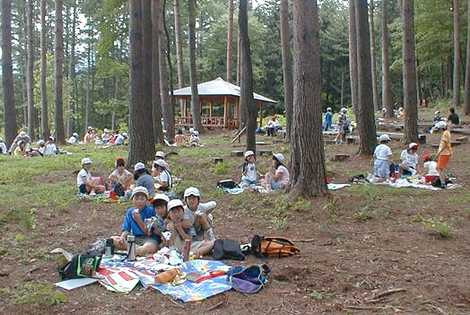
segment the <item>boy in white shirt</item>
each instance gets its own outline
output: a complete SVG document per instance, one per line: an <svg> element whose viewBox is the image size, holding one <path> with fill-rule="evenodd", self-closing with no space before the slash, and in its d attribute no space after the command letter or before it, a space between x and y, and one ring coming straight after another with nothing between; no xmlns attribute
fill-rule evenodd
<svg viewBox="0 0 470 315"><path fill-rule="evenodd" d="M402 174L406 176L412 176L417 174L417 169L419 158L417 153L419 146L417 143L410 143L407 149L402 151L401 155L401 159L402 163L400 165L401 171L402 169Z"/></svg>
<svg viewBox="0 0 470 315"><path fill-rule="evenodd" d="M58 149L55 143L55 141L54 137L49 137L49 139L45 146L44 152L43 154L44 156L57 155L58 153Z"/></svg>
<svg viewBox="0 0 470 315"><path fill-rule="evenodd" d="M439 172L437 169L437 162L432 160L431 156L428 154L423 157L424 163L423 168L424 166L425 174L425 181L427 184L431 184L437 180L440 176Z"/></svg>
<svg viewBox="0 0 470 315"><path fill-rule="evenodd" d="M0 139L0 155L4 155L8 154L7 146L6 145L3 139L1 137Z"/></svg>
<svg viewBox="0 0 470 315"><path fill-rule="evenodd" d="M105 191L105 187L103 185L99 185L93 178L90 172L92 161L90 158L83 158L81 164L82 164L82 168L77 176L77 185L80 194L96 195L96 193L102 193Z"/></svg>
<svg viewBox="0 0 470 315"><path fill-rule="evenodd" d="M390 137L386 134L379 136L379 140L380 144L376 148L374 152L374 176L378 177L380 180L384 181L388 179L390 175L390 169L392 153L391 148L387 144L391 141Z"/></svg>

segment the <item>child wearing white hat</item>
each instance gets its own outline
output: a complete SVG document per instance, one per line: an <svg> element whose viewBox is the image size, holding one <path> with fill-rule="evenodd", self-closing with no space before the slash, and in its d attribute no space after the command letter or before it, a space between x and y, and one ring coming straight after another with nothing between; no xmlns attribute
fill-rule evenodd
<svg viewBox="0 0 470 315"><path fill-rule="evenodd" d="M379 178L379 180L383 181L388 179L390 175L390 168L391 162L392 152L391 148L387 145L391 140L387 134L384 134L379 137L379 144L376 148L374 152L374 168L373 172L375 177Z"/></svg>
<svg viewBox="0 0 470 315"><path fill-rule="evenodd" d="M281 153L274 153L272 159L272 167L270 171L265 176L265 187L268 191L277 190L282 190L287 188L289 184L290 179L290 175L288 169L284 166L285 160L285 156Z"/></svg>
<svg viewBox="0 0 470 315"><path fill-rule="evenodd" d="M134 169L134 174L135 186L137 187L141 186L146 188L150 197L154 197L155 193L154 181L152 176L151 176L144 163L140 162L139 162L135 164Z"/></svg>
<svg viewBox="0 0 470 315"><path fill-rule="evenodd" d="M243 188L256 186L258 182L258 176L256 168L256 156L254 152L249 150L250 151L246 151L244 155L245 159L244 163L242 167L242 175L240 185Z"/></svg>
<svg viewBox="0 0 470 315"><path fill-rule="evenodd" d="M403 175L408 176L412 176L417 174L417 168L419 160L419 157L417 153L419 146L417 143L410 143L407 148L401 152L401 162L400 167Z"/></svg>
<svg viewBox="0 0 470 315"><path fill-rule="evenodd" d="M100 185L96 180L94 180L90 171L92 163L92 160L89 158L83 158L81 162L82 168L77 175L77 185L80 194L85 195L96 195L96 193L104 193L105 189L104 185Z"/></svg>

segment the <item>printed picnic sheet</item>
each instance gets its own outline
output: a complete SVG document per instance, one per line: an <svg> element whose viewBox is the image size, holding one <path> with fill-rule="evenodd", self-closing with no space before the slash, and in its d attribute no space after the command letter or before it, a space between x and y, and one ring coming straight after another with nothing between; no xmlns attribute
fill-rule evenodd
<svg viewBox="0 0 470 315"><path fill-rule="evenodd" d="M182 283L177 285L169 284L155 284L155 276L160 272L174 268L176 267L168 264L168 260L162 262L161 258L157 253L153 256L139 259L133 262L124 260L122 256L104 257L101 262L100 267L97 271L97 275L101 284L110 291L122 293L128 293L132 291L139 282L146 288L151 287L166 295L184 302L200 301L215 295L231 290L232 286L228 281L226 276L217 277L203 281L199 283L195 283L185 279ZM215 271L227 271L230 267L218 261L197 260L194 260L178 265L184 275L194 272L205 274Z"/></svg>
<svg viewBox="0 0 470 315"><path fill-rule="evenodd" d="M367 177L369 183L376 185L383 185L395 188L412 188L430 190L434 191L438 191L448 189L456 189L462 186L458 184L451 184L447 185L447 188L443 189L444 188L435 187L429 184L423 184L421 179L415 176L404 178L400 178L394 182L388 180L384 182L374 182L372 174Z"/></svg>
<svg viewBox="0 0 470 315"><path fill-rule="evenodd" d="M228 280L226 275L224 275L196 283L187 280L180 285L175 286L171 284L156 284L152 286L154 288L163 294L168 295L178 300L185 302L191 302L200 301L221 293L231 290L232 287ZM181 267L182 272L188 274L194 272L206 273L223 270L227 271L229 267L221 262L217 261L199 260L193 260L183 264Z"/></svg>
<svg viewBox="0 0 470 315"><path fill-rule="evenodd" d="M335 184L331 183L329 184L328 185L328 190L333 191L339 190L344 188L352 186L349 184Z"/></svg>

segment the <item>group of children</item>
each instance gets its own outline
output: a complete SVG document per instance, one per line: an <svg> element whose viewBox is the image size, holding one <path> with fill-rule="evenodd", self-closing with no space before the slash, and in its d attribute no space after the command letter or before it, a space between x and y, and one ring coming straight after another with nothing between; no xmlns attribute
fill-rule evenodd
<svg viewBox="0 0 470 315"><path fill-rule="evenodd" d="M444 129L436 157L436 161L428 154L423 154L423 170L419 166L419 157L418 153L419 145L416 143L410 143L406 149L401 152L400 159L400 163L394 164L392 160L393 154L391 148L387 145L392 139L386 134L379 136L379 143L374 152L373 173L379 182L388 180L390 178L396 179L400 176L413 176L420 173L424 174L425 183L441 186L445 185L447 181L446 171L451 157L453 154L451 143L451 135L447 124L442 128Z"/></svg>
<svg viewBox="0 0 470 315"><path fill-rule="evenodd" d="M109 145L124 145L128 138L128 134L126 132L112 131L106 128L104 130L100 137L97 132L96 129L90 126L89 126L82 142L86 144ZM67 142L70 144L77 144L80 142L78 133L74 133L71 138Z"/></svg>
<svg viewBox="0 0 470 315"><path fill-rule="evenodd" d="M25 131L20 131L18 135L15 138L12 144L8 150L6 143L0 138L0 153L5 155L10 154L17 157L30 157L47 156L51 156L59 154L60 152L55 142L55 138L51 136L47 141L41 140L37 142L37 146L33 147L31 139Z"/></svg>
<svg viewBox="0 0 470 315"><path fill-rule="evenodd" d="M347 114L347 108L342 107L338 114L338 119L336 128L337 134L335 140L335 144L341 144L346 142L346 137L351 131L351 122ZM323 131L328 131L333 129L333 118L334 114L332 108L328 107L323 119Z"/></svg>

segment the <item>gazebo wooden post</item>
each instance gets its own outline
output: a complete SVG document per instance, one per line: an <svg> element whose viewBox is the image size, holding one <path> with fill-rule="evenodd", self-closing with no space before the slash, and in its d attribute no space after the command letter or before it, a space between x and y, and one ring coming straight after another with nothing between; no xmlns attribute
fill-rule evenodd
<svg viewBox="0 0 470 315"><path fill-rule="evenodd" d="M238 122L235 127L238 129L239 127L240 129L241 123L241 119L240 102L240 98L238 97L236 101L236 112L238 116L237 119Z"/></svg>
<svg viewBox="0 0 470 315"><path fill-rule="evenodd" d="M224 96L224 128L227 128L228 126L228 101L227 96Z"/></svg>

